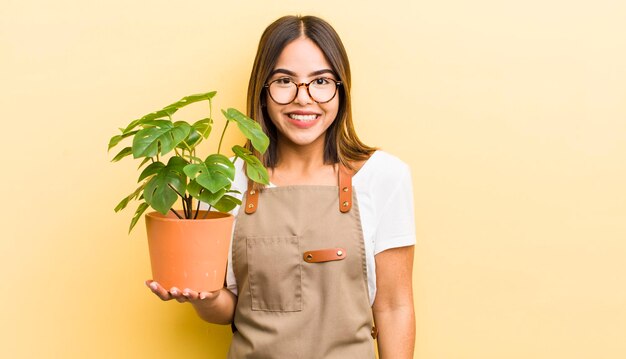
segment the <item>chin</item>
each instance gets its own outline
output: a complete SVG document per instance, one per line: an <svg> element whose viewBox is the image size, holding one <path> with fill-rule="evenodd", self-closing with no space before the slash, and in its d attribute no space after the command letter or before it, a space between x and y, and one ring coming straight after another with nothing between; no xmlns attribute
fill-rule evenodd
<svg viewBox="0 0 626 359"><path fill-rule="evenodd" d="M324 135L322 134L323 135L313 137L309 136L286 136L286 139L289 141L293 144L299 146L308 146L313 144L317 142L322 142L323 144Z"/></svg>

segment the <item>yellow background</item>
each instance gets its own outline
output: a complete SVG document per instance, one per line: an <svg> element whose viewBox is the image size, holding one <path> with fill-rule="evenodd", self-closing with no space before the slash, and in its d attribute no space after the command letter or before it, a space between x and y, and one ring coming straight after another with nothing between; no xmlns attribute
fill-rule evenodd
<svg viewBox="0 0 626 359"><path fill-rule="evenodd" d="M354 115L361 138L402 158L412 167L415 192L417 239L415 270L415 301L417 317L416 359L512 359L516 358L615 359L626 357L626 58L626 3L620 0L436 1L154 1L0 0L0 39L2 198L0 357L14 358L224 358L231 329L202 323L187 305L160 302L142 284L150 276L143 222L129 237L126 232L133 208L116 215L112 209L134 187L136 163L129 160L110 165L106 147L109 137L133 119L193 93L217 89L216 108L236 107L244 110L247 81L261 31L272 21L283 14L314 14L326 18L340 32L351 59L354 82ZM241 141L231 131L230 144Z"/></svg>

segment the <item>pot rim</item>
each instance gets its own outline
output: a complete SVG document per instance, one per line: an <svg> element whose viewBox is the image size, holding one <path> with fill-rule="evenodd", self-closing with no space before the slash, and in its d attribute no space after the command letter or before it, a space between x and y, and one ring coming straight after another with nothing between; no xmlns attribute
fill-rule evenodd
<svg viewBox="0 0 626 359"><path fill-rule="evenodd" d="M205 218L188 219L184 218L182 219L175 217L168 217L164 215L157 211L151 211L153 212L146 213L145 216L155 220L163 221L168 222L193 221L227 221L234 217L234 215L230 213L226 213L215 211L209 211L209 217ZM199 210L200 213L198 217L202 216L202 213L207 211L205 210Z"/></svg>

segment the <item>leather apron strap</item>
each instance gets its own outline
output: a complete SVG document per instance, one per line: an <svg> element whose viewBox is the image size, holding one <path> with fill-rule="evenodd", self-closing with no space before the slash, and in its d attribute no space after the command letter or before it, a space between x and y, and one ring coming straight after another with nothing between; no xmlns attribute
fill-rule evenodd
<svg viewBox="0 0 626 359"><path fill-rule="evenodd" d="M338 172L339 194L340 211L343 213L346 213L350 211L352 207L352 179L353 173L351 171L341 164L340 163Z"/></svg>

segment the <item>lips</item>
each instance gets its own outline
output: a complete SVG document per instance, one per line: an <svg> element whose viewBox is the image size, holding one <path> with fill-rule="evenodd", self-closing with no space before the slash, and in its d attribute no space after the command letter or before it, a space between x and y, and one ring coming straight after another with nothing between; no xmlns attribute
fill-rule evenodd
<svg viewBox="0 0 626 359"><path fill-rule="evenodd" d="M318 116L314 114L310 115L304 115L292 114L287 115L292 119L294 120L303 121L311 121L316 119L317 117Z"/></svg>
<svg viewBox="0 0 626 359"><path fill-rule="evenodd" d="M320 117L320 115L316 113L311 112L299 111L295 111L287 114L286 115L290 123L299 128L304 129L312 127L317 121Z"/></svg>

